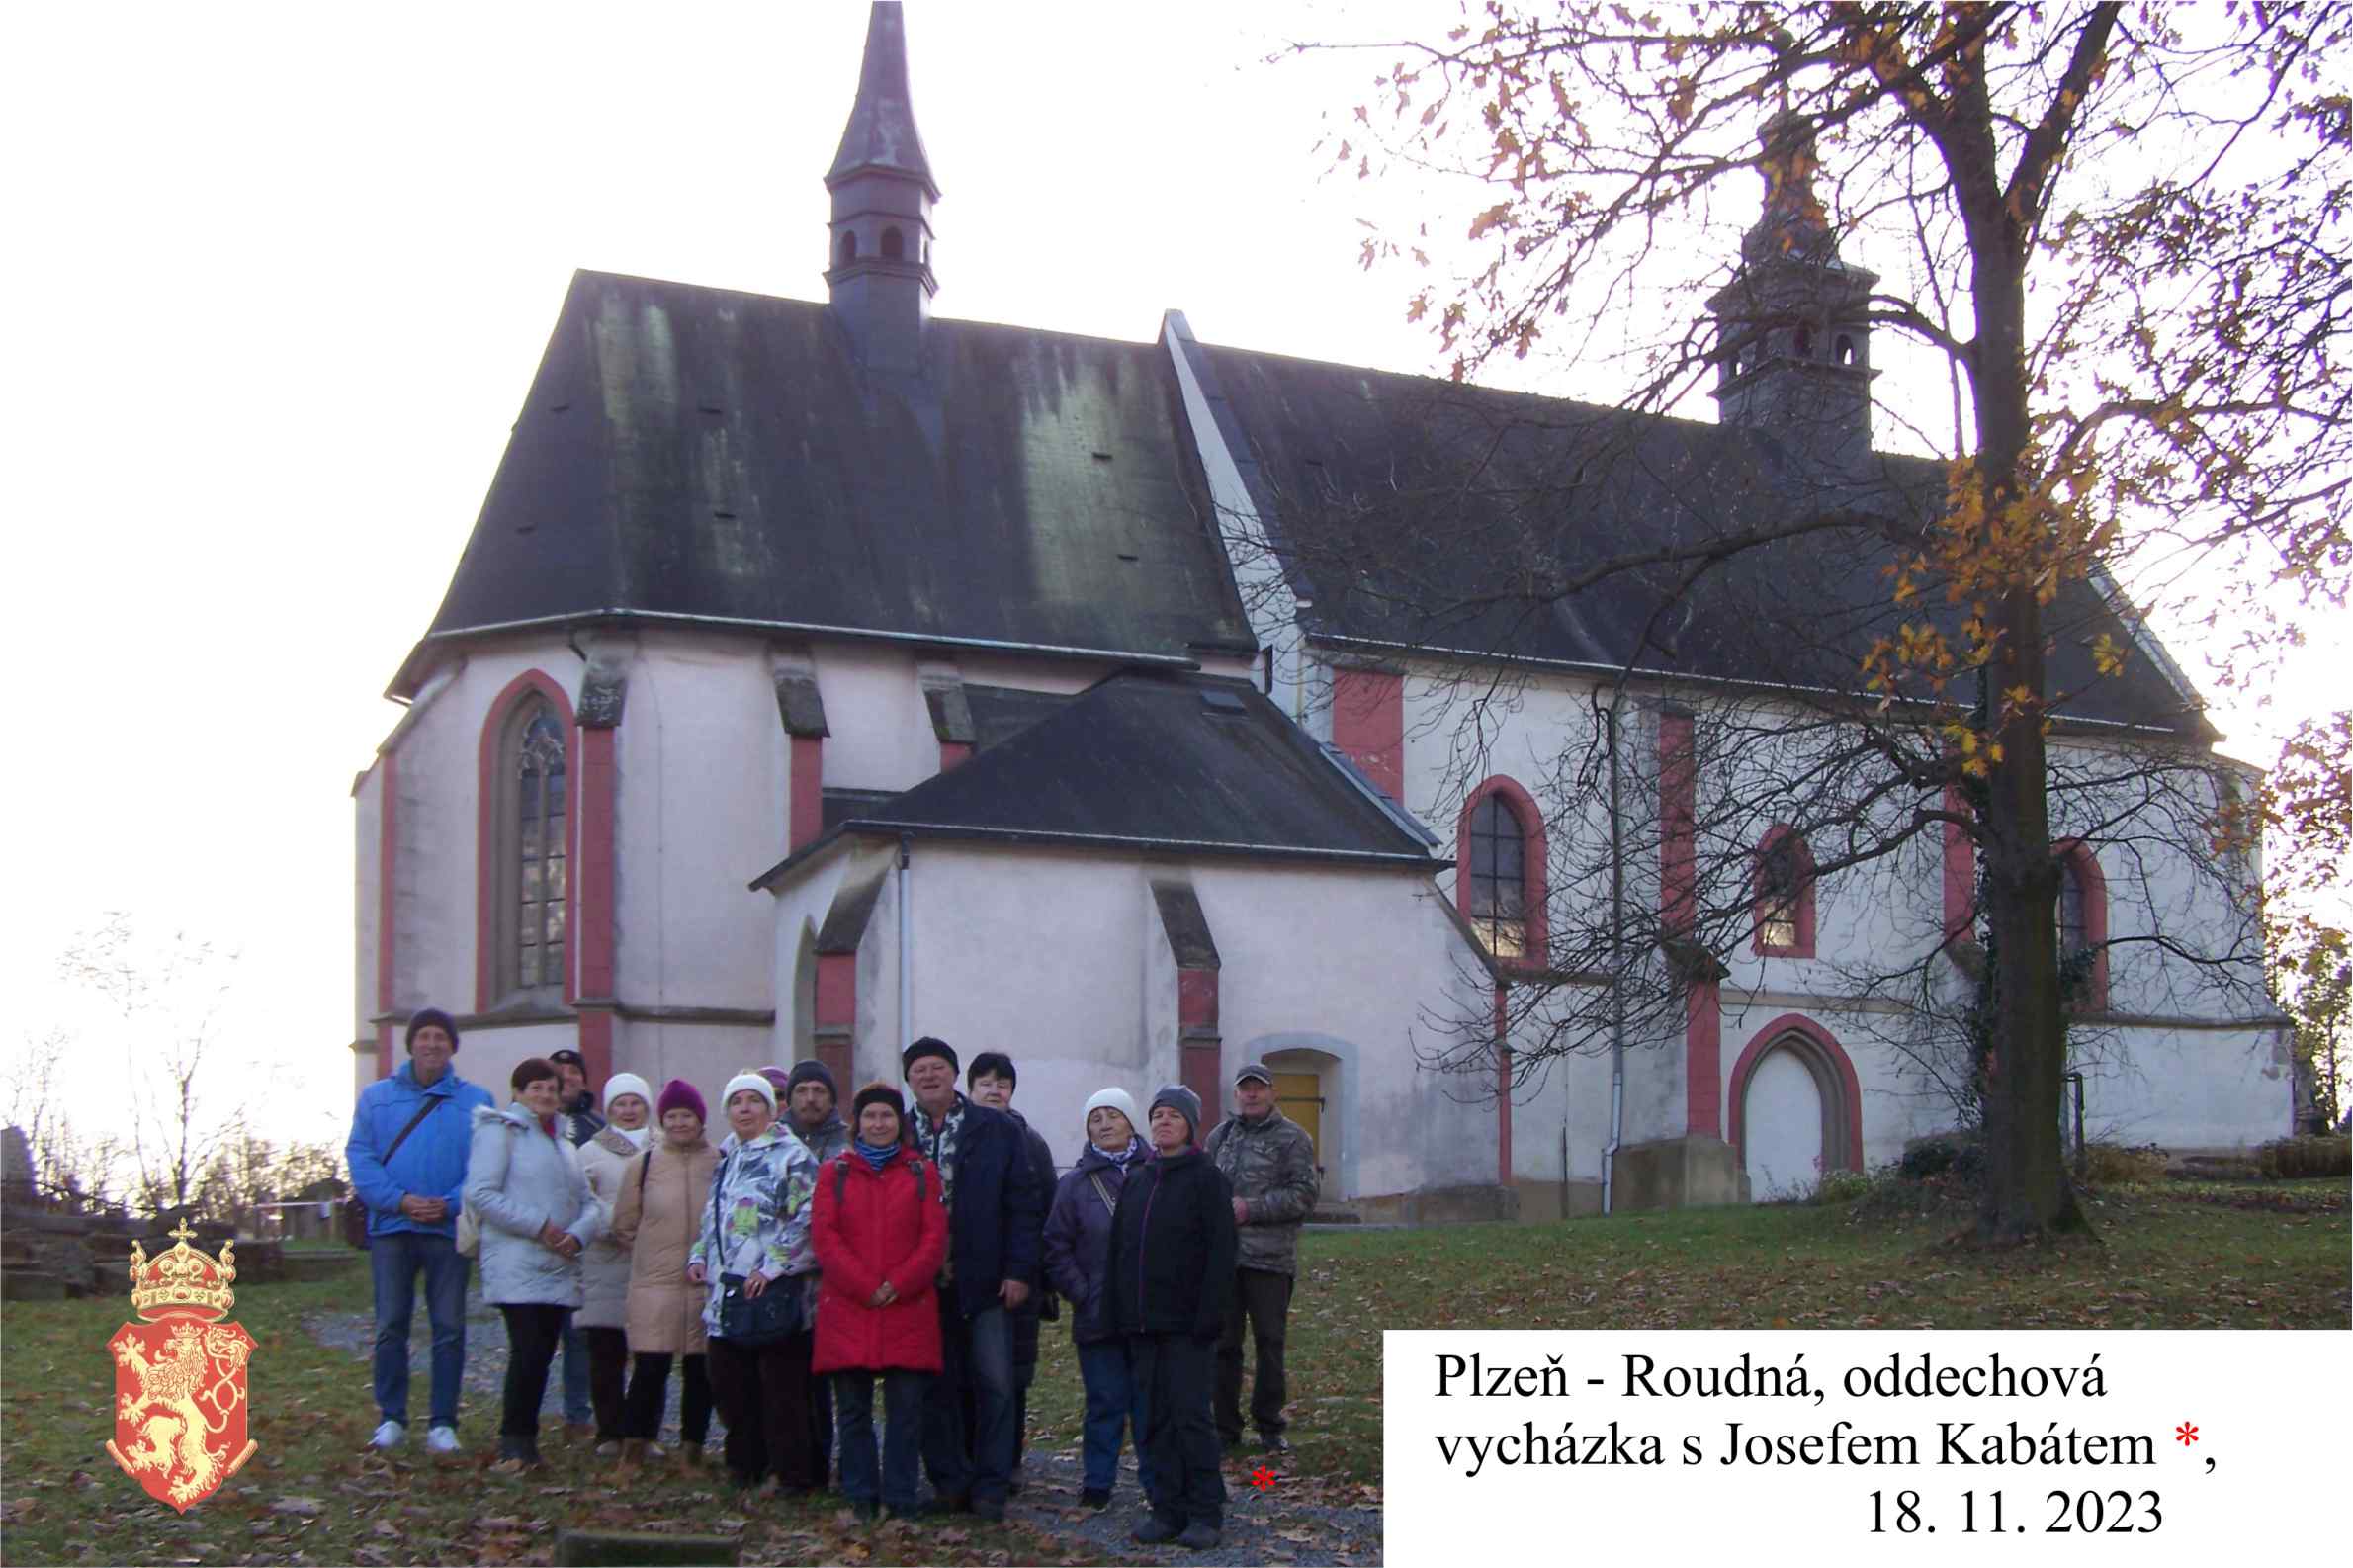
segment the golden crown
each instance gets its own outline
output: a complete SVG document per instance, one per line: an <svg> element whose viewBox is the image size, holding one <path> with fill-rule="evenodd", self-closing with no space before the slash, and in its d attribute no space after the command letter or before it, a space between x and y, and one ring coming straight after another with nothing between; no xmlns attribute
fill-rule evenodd
<svg viewBox="0 0 2353 1568"><path fill-rule="evenodd" d="M133 1309L141 1318L194 1317L217 1319L226 1316L233 1305L233 1242L224 1242L218 1259L188 1245L195 1234L184 1220L169 1233L178 1245L150 1260L139 1242L134 1241L129 1269Z"/></svg>

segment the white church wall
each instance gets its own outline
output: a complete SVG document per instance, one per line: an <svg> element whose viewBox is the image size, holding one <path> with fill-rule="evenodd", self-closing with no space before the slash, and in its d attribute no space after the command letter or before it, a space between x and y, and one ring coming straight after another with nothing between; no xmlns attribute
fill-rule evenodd
<svg viewBox="0 0 2353 1568"><path fill-rule="evenodd" d="M2084 1078L2086 1136L2133 1145L2155 1143L2169 1150L2240 1150L2293 1132L2293 1078L2287 1036L2271 1029L2125 1028L2077 1053Z"/></svg>
<svg viewBox="0 0 2353 1568"><path fill-rule="evenodd" d="M829 732L825 743L824 780L828 787L896 791L911 787L938 771L938 744L916 677L917 654L912 650L884 644L828 643L815 650L817 678Z"/></svg>
<svg viewBox="0 0 2353 1568"><path fill-rule="evenodd" d="M1409 875L1275 863L1202 862L1193 866L1192 881L1220 954L1221 1084L1246 1060L1312 1035L1346 1044L1322 1047L1342 1058L1339 1173L1333 1198L1366 1198L1445 1186L1492 1184L1498 1176L1496 1104L1474 1086L1418 1069L1415 1043L1430 1029L1429 1015L1455 1016L1474 1004L1456 960L1461 940L1428 881Z"/></svg>
<svg viewBox="0 0 2353 1568"><path fill-rule="evenodd" d="M741 1071L769 1064L790 1066L791 1057L776 1053L769 1029L754 1024L681 1024L629 1018L618 1024L614 1046L615 1069L637 1073L657 1089L671 1078L683 1078L703 1093L714 1123L719 1119L719 1092L729 1079Z"/></svg>
<svg viewBox="0 0 2353 1568"><path fill-rule="evenodd" d="M631 1006L761 1009L776 1004L770 989L772 913L744 884L786 852L785 782L781 772L781 727L764 646L748 640L648 633L629 666L625 715L616 735L616 991Z"/></svg>

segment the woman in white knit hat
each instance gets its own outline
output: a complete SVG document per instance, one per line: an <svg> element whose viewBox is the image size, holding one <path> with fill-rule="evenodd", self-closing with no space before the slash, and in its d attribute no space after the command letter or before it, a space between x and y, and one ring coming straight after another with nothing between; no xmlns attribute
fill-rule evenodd
<svg viewBox="0 0 2353 1568"><path fill-rule="evenodd" d="M1154 1462L1143 1444L1145 1420L1140 1385L1131 1373L1127 1340L1113 1323L1106 1280L1112 1217L1121 1187L1131 1172L1153 1160L1151 1149L1137 1135L1135 1106L1125 1090L1106 1087L1088 1100L1083 1116L1088 1143L1075 1166L1058 1182L1044 1232L1045 1271L1052 1286L1072 1303L1072 1331L1085 1390L1082 1504L1094 1510L1107 1507L1116 1481L1123 1427L1128 1427L1139 1457L1139 1479L1150 1496Z"/></svg>
<svg viewBox="0 0 2353 1568"><path fill-rule="evenodd" d="M625 1326L631 1260L629 1245L608 1232L585 1250L582 1259L583 1304L572 1319L587 1340L590 1396L595 1418L597 1453L601 1458L617 1455L624 1433L623 1400L629 1356ZM651 1125L653 1092L643 1077L627 1072L611 1075L604 1088L606 1125L577 1148L578 1163L592 1192L609 1216L622 1183L643 1158Z"/></svg>

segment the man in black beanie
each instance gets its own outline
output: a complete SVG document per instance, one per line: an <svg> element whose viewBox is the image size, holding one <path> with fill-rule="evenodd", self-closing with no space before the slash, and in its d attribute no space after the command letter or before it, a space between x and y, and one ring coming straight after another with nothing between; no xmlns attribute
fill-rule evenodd
<svg viewBox="0 0 2353 1568"><path fill-rule="evenodd" d="M911 1044L902 1063L914 1101L909 1118L915 1147L940 1175L942 1199L949 1209L949 1255L939 1293L943 1368L926 1395L922 1454L941 1512L971 1511L991 1521L1002 1520L1015 1456L1017 1429L1010 1316L1038 1289L1045 1191L1040 1187L1019 1126L1005 1113L973 1102L955 1089L959 1059L947 1043L929 1035ZM963 1417L964 1389L972 1388L976 1415L969 1442Z"/></svg>
<svg viewBox="0 0 2353 1568"><path fill-rule="evenodd" d="M395 1073L369 1085L359 1096L345 1155L355 1194L368 1211L370 1263L376 1310L374 1383L381 1419L370 1442L379 1449L396 1448L405 1441L408 1419L409 1373L408 1344L418 1277L422 1272L432 1345L427 1450L450 1456L459 1452L456 1425L465 1358L465 1298L469 1260L455 1250L455 1229L467 1176L474 1110L493 1105L489 1091L461 1078L451 1064L458 1047L458 1027L446 1012L429 1006L412 1013L405 1032L409 1058Z"/></svg>
<svg viewBox="0 0 2353 1568"><path fill-rule="evenodd" d="M789 1070L780 1107L782 1121L809 1151L821 1169L846 1149L850 1136L846 1122L837 1113L837 1087L829 1070L815 1058L798 1061ZM812 1447L821 1486L830 1479L834 1415L830 1378L812 1374L809 1383L811 1396L808 1402ZM817 1275L813 1272L809 1300L817 1300ZM808 1341L814 1357L814 1335Z"/></svg>

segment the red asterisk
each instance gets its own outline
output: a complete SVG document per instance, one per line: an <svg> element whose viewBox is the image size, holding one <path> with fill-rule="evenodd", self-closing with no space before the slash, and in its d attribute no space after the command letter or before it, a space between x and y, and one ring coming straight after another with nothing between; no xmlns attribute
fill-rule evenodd
<svg viewBox="0 0 2353 1568"><path fill-rule="evenodd" d="M2186 1446L2194 1443L2199 1440L2199 1428L2193 1423L2184 1422L2177 1427L2175 1435L2178 1440Z"/></svg>
<svg viewBox="0 0 2353 1568"><path fill-rule="evenodd" d="M1276 1479L1275 1473L1267 1466L1262 1465L1254 1470L1250 1478L1253 1485L1263 1492L1270 1490Z"/></svg>

